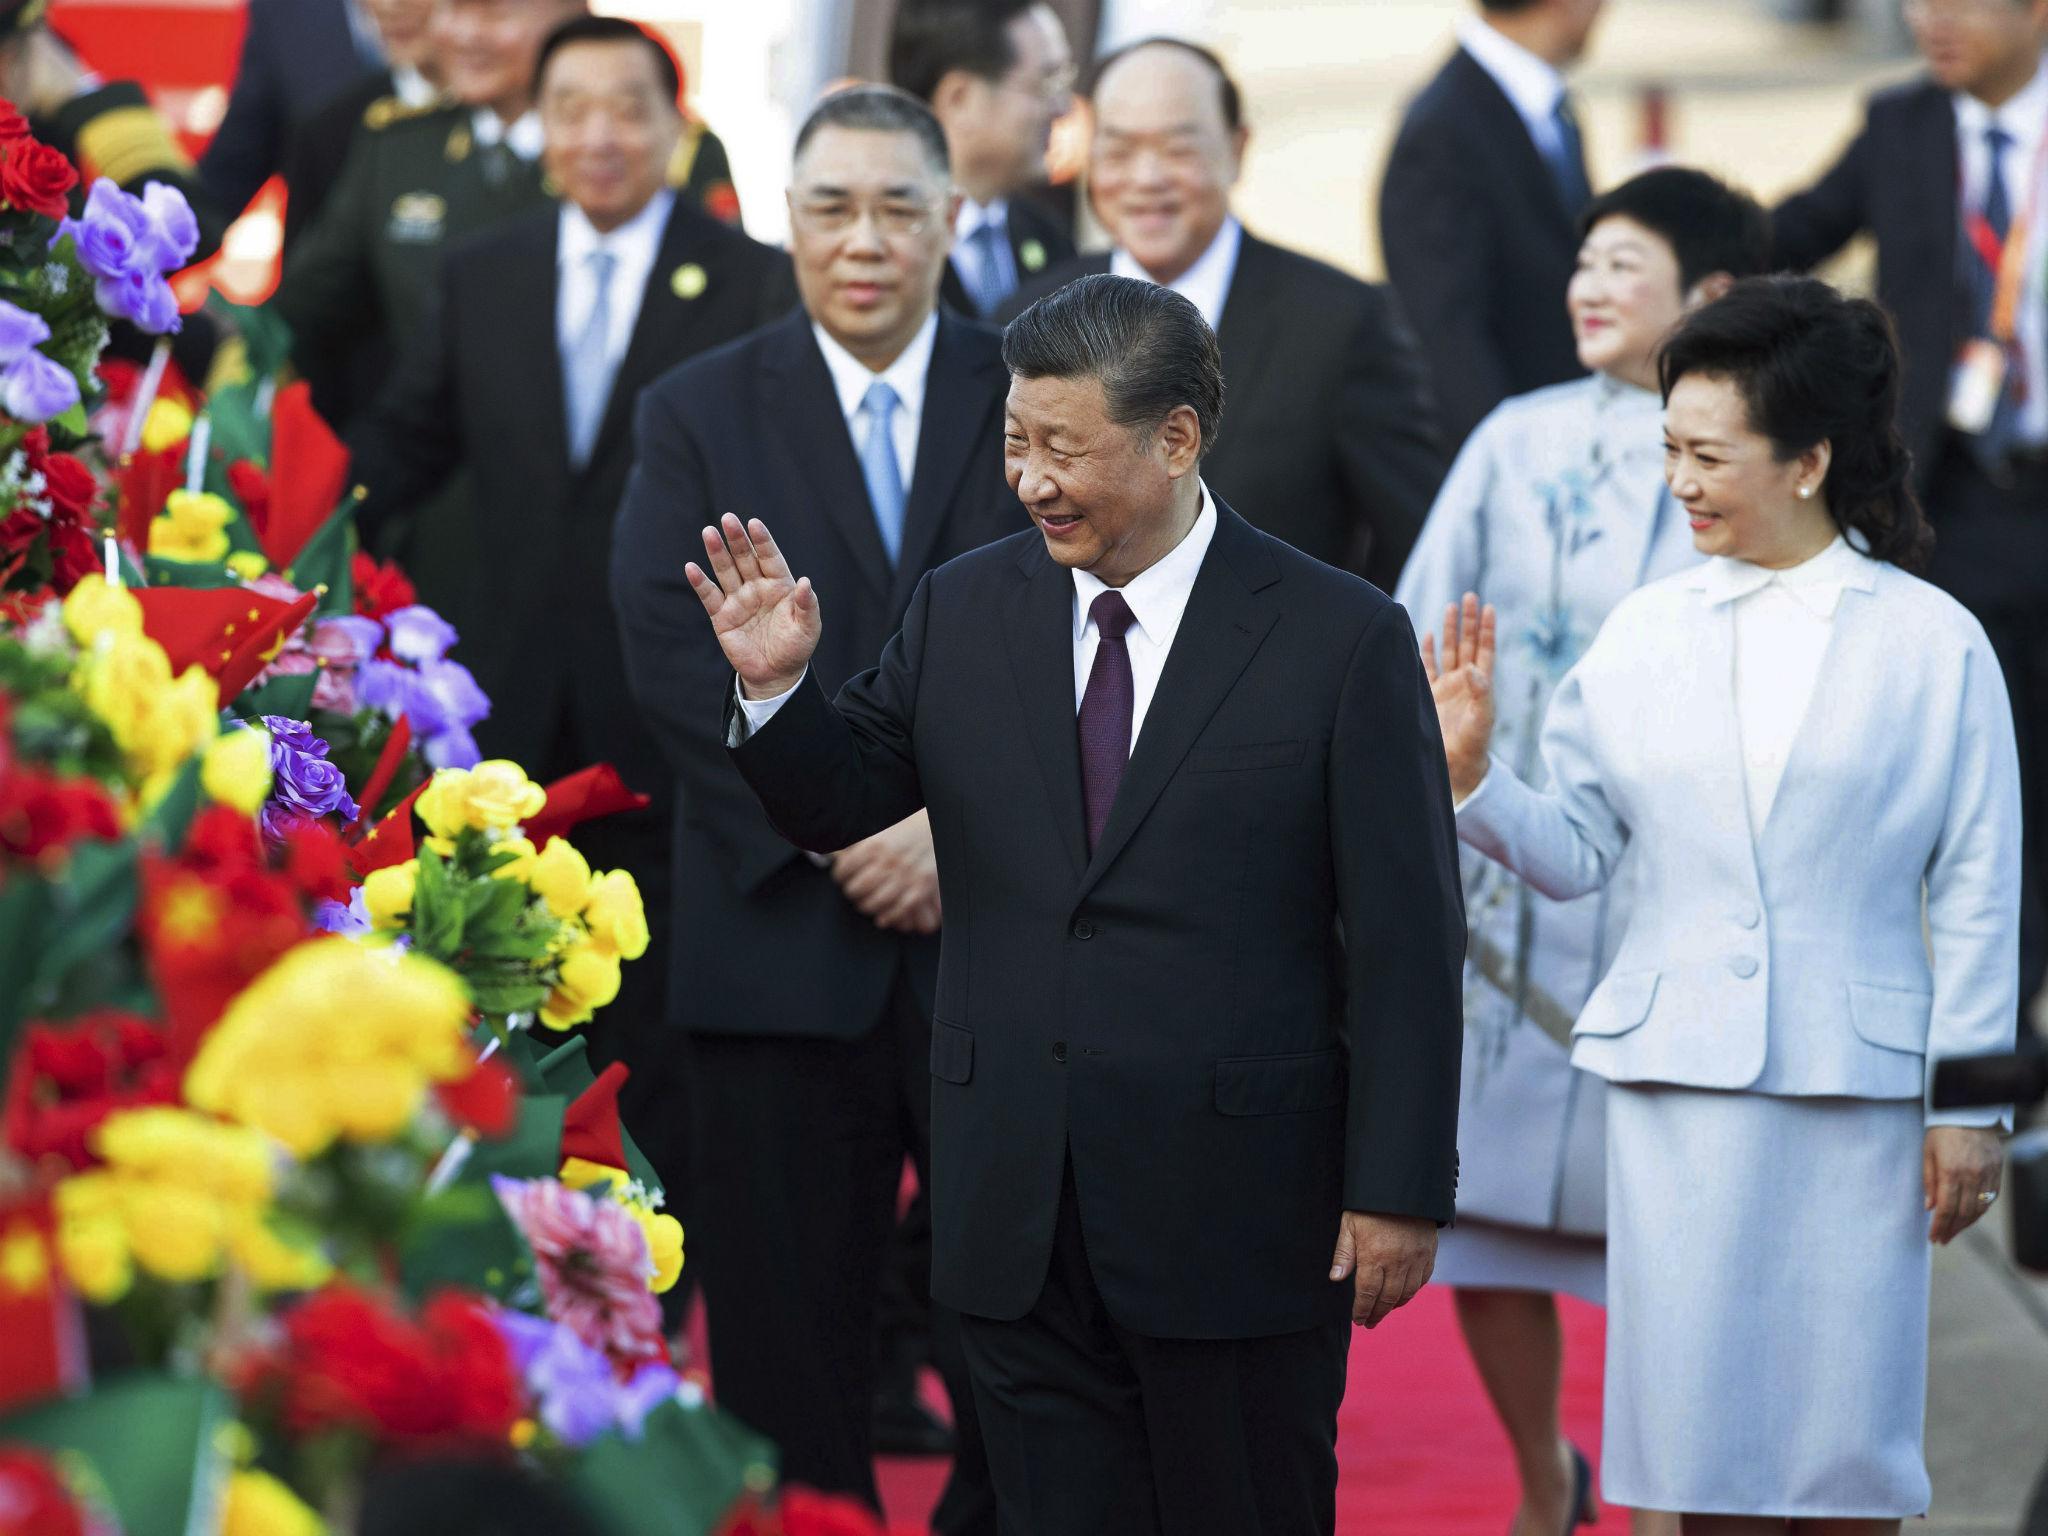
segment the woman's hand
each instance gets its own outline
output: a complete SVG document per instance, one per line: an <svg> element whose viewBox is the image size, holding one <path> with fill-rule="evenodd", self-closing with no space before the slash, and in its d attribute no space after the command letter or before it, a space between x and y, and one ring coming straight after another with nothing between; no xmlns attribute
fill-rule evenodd
<svg viewBox="0 0 2048 1536"><path fill-rule="evenodd" d="M1424 633L1421 644L1422 661L1433 691L1454 796L1459 802L1476 790L1489 769L1488 746L1494 722L1492 683L1496 640L1496 613L1490 605L1482 607L1477 594L1466 593L1461 604L1446 605L1440 649L1434 637Z"/></svg>
<svg viewBox="0 0 2048 1536"><path fill-rule="evenodd" d="M2004 1156L2001 1138L1994 1130L1967 1127L1940 1126L1928 1128L1924 1140L1923 1169L1925 1209L1931 1212L1930 1241L1945 1245L1988 1212L2000 1189Z"/></svg>

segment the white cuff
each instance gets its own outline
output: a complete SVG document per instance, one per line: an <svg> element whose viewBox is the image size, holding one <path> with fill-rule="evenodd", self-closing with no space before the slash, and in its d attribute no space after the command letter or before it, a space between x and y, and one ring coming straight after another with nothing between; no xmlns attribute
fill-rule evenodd
<svg viewBox="0 0 2048 1536"><path fill-rule="evenodd" d="M792 696L807 675L807 667L796 684L782 693L766 699L754 699L747 697L741 689L739 680L735 677L735 698L738 706L727 741L728 747L737 747L764 726Z"/></svg>
<svg viewBox="0 0 2048 1536"><path fill-rule="evenodd" d="M1453 807L1454 815L1463 813L1466 808L1481 798L1486 792L1488 786L1493 780L1497 772L1501 771L1498 761L1490 759L1488 771L1471 791L1461 798L1454 798Z"/></svg>

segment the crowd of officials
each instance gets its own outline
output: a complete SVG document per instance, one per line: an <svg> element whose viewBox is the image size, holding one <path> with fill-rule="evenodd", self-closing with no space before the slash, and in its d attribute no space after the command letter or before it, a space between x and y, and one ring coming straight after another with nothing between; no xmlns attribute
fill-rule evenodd
<svg viewBox="0 0 2048 1536"><path fill-rule="evenodd" d="M1603 0L1477 0L1445 65L1407 107L1378 194L1388 283L1366 283L1242 225L1231 209L1252 123L1225 59L1166 37L1096 58L1043 0L899 0L888 53L892 85L845 88L818 103L793 149L786 251L747 237L722 142L690 113L674 56L646 31L568 0L255 0L226 118L196 170L113 103L38 23L31 0L0 47L0 90L50 122L72 113L77 151L123 181L180 176L217 230L275 173L289 189L280 313L319 407L352 446L365 542L404 561L495 704L477 739L542 778L609 760L652 804L579 833L592 862L634 871L657 939L592 1041L633 1068L625 1114L685 1222L719 1401L777 1442L787 1477L872 1498L877 1449L954 1455L938 1531L1082 1529L1018 1520L1014 1403L985 1438L955 1316L930 1301L931 1088L973 1072L973 1034L934 1016L942 906L930 809L829 854L802 853L773 827L729 757L732 677L684 572L723 513L762 517L828 613L809 671L828 694L876 664L930 569L1029 526L1006 468L1005 324L1087 274L1142 279L1185 298L1219 346L1225 426L1202 423L1201 494L1299 551L1397 595L1424 641L1466 854L1459 1214L1436 1259L1522 1478L1517 1536L1550 1536L1593 1514L1595 1472L1559 1429L1560 1291L1613 1307L1604 1485L1645 1530L1881 1532L1925 1510L1926 1239L1953 1237L1997 1197L1996 1114L1922 1117L1920 1063L1937 1049L1997 1046L2048 968L2040 810L2048 710L2048 171L2048 0L1904 0L1926 71L1871 100L1861 132L1809 189L1769 212L1723 180L1675 166L1621 181L1588 164L1566 76L1595 31ZM1048 138L1083 84L1092 110L1084 193L1110 248L1077 254L1071 190L1045 186ZM1889 809L1821 804L1801 759L1895 749ZM1759 275L1810 269L1861 233L1877 240L1879 309ZM1250 1470L1263 1530L1326 1529L1319 1444L1296 1485ZM1862 952L1771 962L1755 936L1824 930L1849 914ZM1734 853L1705 867L1656 852L1720 811ZM1154 1331L1217 1338L1274 1332L1235 1314L1180 1312ZM2027 808L2024 852L1975 842L2009 788ZM1930 1005L1919 913L1884 882L1918 857L1935 957ZM1130 1530L1250 1529L1168 1500ZM1718 729L1742 743L1719 778L1673 770ZM1220 1475L1201 1441L1153 1470L1198 1491ZM1841 1029L1808 1051L1771 1023L1787 1010ZM1640 1025L1673 1009L1713 1027L1713 1047ZM1772 474L1784 482L1771 538L1744 532ZM947 1382L950 1425L918 1401L926 1364ZM1065 1176L1085 1193L1098 1175L1077 1132ZM1105 1294L1143 1266L1094 1254ZM1873 1167L1912 1187L1904 1222Z"/></svg>

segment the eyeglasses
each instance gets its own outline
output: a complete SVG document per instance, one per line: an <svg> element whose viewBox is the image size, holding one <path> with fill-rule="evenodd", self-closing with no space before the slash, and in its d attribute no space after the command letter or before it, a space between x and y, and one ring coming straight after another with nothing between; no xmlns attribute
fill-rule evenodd
<svg viewBox="0 0 2048 1536"><path fill-rule="evenodd" d="M1027 98L1062 106L1071 100L1079 76L1075 65L1069 64L1035 77L1007 76L1000 83L1001 88L1018 93Z"/></svg>
<svg viewBox="0 0 2048 1536"><path fill-rule="evenodd" d="M932 203L890 199L869 206L851 199L835 198L799 198L793 204L795 221L809 232L824 235L841 234L851 231L863 217L870 218L879 233L888 238L909 238L925 233L940 210Z"/></svg>

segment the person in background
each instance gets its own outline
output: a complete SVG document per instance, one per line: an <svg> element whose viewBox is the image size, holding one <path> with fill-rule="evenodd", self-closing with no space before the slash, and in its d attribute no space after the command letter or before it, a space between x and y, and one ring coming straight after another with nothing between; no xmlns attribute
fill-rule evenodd
<svg viewBox="0 0 2048 1536"><path fill-rule="evenodd" d="M293 138L330 99L361 81L375 78L388 64L372 0L247 0L245 30L226 110L199 164L199 179L211 199L231 218L238 216L271 176L285 170Z"/></svg>
<svg viewBox="0 0 2048 1536"><path fill-rule="evenodd" d="M941 916L929 820L921 813L814 860L777 832L729 761L718 720L732 677L684 575L703 524L731 506L773 516L830 596L836 625L816 669L834 685L875 664L926 570L1016 530L1019 511L1000 474L1003 371L997 336L937 305L955 208L944 133L923 103L894 88L864 85L827 95L797 134L788 200L802 312L673 371L643 393L636 421L637 458L619 514L610 570L628 683L677 780L675 974L694 1056L696 1205L690 1251L706 1301L711 1363L720 1404L779 1445L785 1478L875 1501L872 1406L877 1387L876 1310L906 1155L927 1182L934 995ZM952 1315L938 1312L933 1335L957 1423L954 1475L934 1522L944 1534L994 1531L992 1498Z"/></svg>
<svg viewBox="0 0 2048 1536"><path fill-rule="evenodd" d="M1251 235L1230 211L1230 193L1240 174L1248 136L1239 91L1219 58L1199 46L1163 37L1134 44L1103 61L1096 83L1089 183L1093 208L1116 242L1113 252L1077 259L1020 290L999 313L1005 320L1077 276L1103 272L1147 279L1187 296L1219 336L1232 407L1229 431L1214 444L1203 470L1209 484L1262 528L1321 561L1352 570L1390 591L1446 469L1425 365L1391 292Z"/></svg>
<svg viewBox="0 0 2048 1536"><path fill-rule="evenodd" d="M1537 739L1551 695L1623 596L1699 560L1684 515L1665 487L1657 361L1663 341L1684 314L1769 266L1769 222L1753 199L1694 169L1652 170L1594 199L1582 217L1578 263L1564 296L1588 378L1539 390L1496 407L1461 450L1394 592L1423 636L1466 591L1485 591L1500 616L1495 750L1520 778L1545 786ZM1604 1099L1600 1080L1569 1065L1568 1033L1625 927L1624 880L1572 903L1551 902L1496 863L1468 854L1463 875L1468 923L1458 1225L1441 1235L1436 1279L1454 1286L1463 1335L1516 1456L1522 1491L1515 1536L1554 1536L1596 1512L1590 1464L1562 1438L1558 1403L1564 1361L1556 1292L1604 1302Z"/></svg>
<svg viewBox="0 0 2048 1536"><path fill-rule="evenodd" d="M1046 181L1046 154L1054 121L1071 108L1075 68L1065 29L1045 0L902 0L894 20L889 49L890 81L926 102L945 129L955 184L963 195L962 210L941 291L942 299L964 315L990 318L1023 282L1075 255L1068 224L1027 194Z"/></svg>
<svg viewBox="0 0 2048 1536"><path fill-rule="evenodd" d="M1667 480L1706 561L1625 596L1552 697L1541 739L1545 789L1488 753L1496 713L1497 616L1469 592L1425 647L1463 840L1559 902L1597 892L1627 859L1634 881L1625 935L1573 1029L1572 1063L1607 1080L1607 1340L1602 1473L1607 1496L1630 1507L1679 1513L1687 1536L1891 1536L1930 1506L1923 1444L1929 1350L1929 1243L1949 1243L1997 1200L2002 1162L1998 1110L1929 1111L1926 1090L1938 1059L2012 1048L2017 1007L2020 795L2012 716L1984 628L1953 598L1908 573L1929 551L1897 422L1901 365L1885 313L1808 277L1749 278L1687 318L1661 352Z"/></svg>
<svg viewBox="0 0 2048 1536"><path fill-rule="evenodd" d="M1582 139L1563 71L1584 54L1605 0L1479 0L1479 14L1460 17L1457 51L1407 108L1386 167L1379 199L1380 237L1388 277L1423 342L1450 447L1454 450L1502 399L1576 377L1581 371L1572 332L1556 301L1575 264L1579 218L1593 194Z"/></svg>
<svg viewBox="0 0 2048 1536"><path fill-rule="evenodd" d="M1928 70L1922 77L1871 98L1862 129L1824 177L1774 211L1776 258L1781 266L1807 270L1862 232L1876 237L1879 298L1898 324L1905 365L1901 417L1919 491L1938 535L1926 577L1961 601L1982 622L2000 662L2015 715L2025 802L2025 893L2019 967L2022 1008L2038 994L2048 973L2048 544L2048 277L2040 254L2048 244L2048 199L2041 196L2048 145L2048 70L2041 66L2048 0L1908 0L1904 11Z"/></svg>
<svg viewBox="0 0 2048 1536"><path fill-rule="evenodd" d="M470 575L491 597L465 635L463 652L493 708L476 733L483 756L512 758L542 783L603 761L654 803L579 828L576 845L594 869L628 869L642 892L652 944L646 957L624 969L621 993L592 1026L593 1056L632 1068L622 1106L627 1128L660 1173L673 1212L690 1224L688 1074L669 988L669 861L674 809L670 775L630 696L607 586L612 524L633 459L630 423L640 391L676 363L729 342L789 309L796 300L787 257L716 221L664 184L682 130L676 67L666 47L632 21L583 15L562 22L541 45L536 76L545 168L562 202L512 219L452 250L439 275L433 323L350 442L363 493L358 520L373 541L383 521L422 505L475 520L467 544L491 556ZM473 480L467 502L434 499L458 470Z"/></svg>

